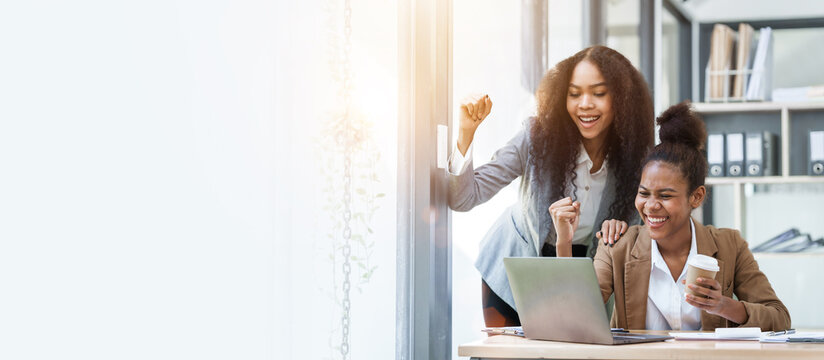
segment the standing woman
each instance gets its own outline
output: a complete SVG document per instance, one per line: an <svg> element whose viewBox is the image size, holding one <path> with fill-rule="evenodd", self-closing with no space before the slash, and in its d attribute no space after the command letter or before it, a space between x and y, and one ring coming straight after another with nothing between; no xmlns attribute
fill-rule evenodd
<svg viewBox="0 0 824 360"><path fill-rule="evenodd" d="M482 301L486 326L511 326L520 324L502 259L506 257L533 256L594 256L598 237L611 244L628 226L639 222L633 207L634 195L638 185L641 161L653 142L653 108L648 88L641 75L623 55L607 47L594 46L583 50L559 63L545 75L537 92L538 115L525 121L525 128L494 154L491 162L473 169L471 146L475 131L491 110L492 103L488 96L462 105L458 143L449 165L450 178L449 205L455 211L467 211L489 199L516 178L521 178L518 202L504 212L492 226L482 241L479 256L475 264L482 276Z"/></svg>

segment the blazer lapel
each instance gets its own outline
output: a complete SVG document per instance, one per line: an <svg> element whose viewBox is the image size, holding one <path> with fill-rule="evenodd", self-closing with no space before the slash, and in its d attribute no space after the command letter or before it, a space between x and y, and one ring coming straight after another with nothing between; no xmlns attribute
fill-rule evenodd
<svg viewBox="0 0 824 360"><path fill-rule="evenodd" d="M625 264L624 291L624 297L626 313L626 322L628 329L644 329L646 325L646 311L651 263L650 262L650 250L651 242L649 234L643 227L639 232L637 239L631 251L631 260Z"/></svg>
<svg viewBox="0 0 824 360"><path fill-rule="evenodd" d="M716 244L714 240L709 233L709 230L703 225L694 219L692 219L695 227L696 233L696 242L698 249L698 254L714 257L717 255L718 249Z"/></svg>
<svg viewBox="0 0 824 360"><path fill-rule="evenodd" d="M722 292L724 296L732 296L732 294L727 294L726 281L727 275L725 272L724 262L717 258L718 250L717 244L707 228L693 219L694 226L695 224L697 252L700 254L716 258L719 267L719 271L715 278L722 287ZM721 317L709 314L705 311L701 311L702 328L709 328L726 327L726 321Z"/></svg>

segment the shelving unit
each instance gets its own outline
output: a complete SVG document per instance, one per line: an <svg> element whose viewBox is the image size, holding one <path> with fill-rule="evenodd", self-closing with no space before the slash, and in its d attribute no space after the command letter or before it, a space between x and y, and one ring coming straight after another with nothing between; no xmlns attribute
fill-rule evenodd
<svg viewBox="0 0 824 360"><path fill-rule="evenodd" d="M808 176L804 171L805 159L797 159L790 156L792 154L806 154L806 132L793 124L792 115L798 113L820 113L821 118L820 125L824 130L824 102L777 103L773 102L748 102L744 103L697 103L693 104L696 111L704 117L709 132L724 132L733 128L737 131L758 130L771 130L780 136L780 175L757 177L707 177L706 185L731 185L733 189L733 226L745 232L746 226L745 199L745 186L749 184L807 184L824 183L824 177Z"/></svg>
<svg viewBox="0 0 824 360"><path fill-rule="evenodd" d="M774 176L754 177L711 177L706 179L709 195L705 205L693 214L698 218L703 218L705 223L738 229L751 245L756 245L792 226L811 234L815 240L824 234L824 177L808 176L808 130L824 130L824 101L818 102L729 102L693 103L695 109L704 119L709 133L770 131L779 137L777 170ZM704 2L697 6L675 0L665 0L680 11L682 7L694 10L700 7L700 11L689 11L690 35L679 39L681 54L690 54L688 70L683 62L677 66L678 74L689 74L689 98L694 100L705 99L706 71L709 62L711 34L715 23L721 23L736 29L740 22L748 22L756 31L767 26L772 27L775 44L780 44L780 36L803 36L816 51L809 59L820 58L817 44L820 40L798 32L805 29L824 29L824 17L820 11L811 11L802 15L774 11L774 7L793 6L789 4L752 5L748 2ZM824 248L813 251L800 253L754 253L760 268L768 276L776 291L793 316L793 326L804 327L821 324L824 314L816 302L822 291L809 291L824 267ZM800 48L797 43L792 47L775 46L773 57L773 84L779 79L788 79L787 74L778 75L788 69L795 73L820 74L820 67L816 61L796 57L795 52ZM757 10L725 13L714 11L731 3ZM799 84L799 80L809 80L806 76L802 79L790 77L792 81L782 81L793 86L819 85L821 77L809 76L810 84ZM663 84L657 84L656 92L664 92Z"/></svg>

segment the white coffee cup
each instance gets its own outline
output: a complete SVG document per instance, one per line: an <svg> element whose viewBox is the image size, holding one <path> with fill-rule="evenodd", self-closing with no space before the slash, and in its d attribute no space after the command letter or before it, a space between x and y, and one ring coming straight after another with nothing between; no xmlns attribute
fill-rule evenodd
<svg viewBox="0 0 824 360"><path fill-rule="evenodd" d="M718 265L717 259L709 256L699 254L690 259L687 265L686 281L686 285L693 284L697 285L696 280L698 277L714 279L717 273L721 269ZM686 292L693 295L701 296L703 295L695 293L687 287Z"/></svg>

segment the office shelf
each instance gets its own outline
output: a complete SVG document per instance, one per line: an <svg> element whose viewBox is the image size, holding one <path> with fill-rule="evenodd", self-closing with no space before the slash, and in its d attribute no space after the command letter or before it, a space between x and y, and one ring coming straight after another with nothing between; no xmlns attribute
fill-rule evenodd
<svg viewBox="0 0 824 360"><path fill-rule="evenodd" d="M778 112L784 110L792 111L799 110L824 110L824 102L786 102L782 103L774 102L730 102L726 103L694 103L693 106L697 112L705 114L730 113L755 112Z"/></svg>
<svg viewBox="0 0 824 360"><path fill-rule="evenodd" d="M740 133L768 131L778 136L778 163L773 172L776 176L756 177L725 177L707 178L708 198L704 206L695 211L708 223L740 230L743 237L752 244L757 244L793 226L818 238L824 234L824 205L824 177L809 176L809 131L824 130L824 100L798 102L693 102L694 109L703 117L709 133ZM809 284L815 282L823 269L824 250L800 253L754 253L760 269L767 275L775 290L793 316L793 325L801 328L822 323L823 315L816 300L822 292L811 293ZM690 75L692 79L690 87L692 99L705 99L706 75L710 57L712 32L716 23L715 19L702 20L694 17L692 21L692 36L683 40L690 43L691 66ZM733 19L734 15L721 22L735 29L741 21L749 23L756 31L767 26L773 28L774 45L783 40L776 36L783 32L783 39L803 39L810 34L797 31L808 29L824 29L824 17L810 18L780 18L781 14L765 13L759 19L749 18ZM796 45L785 48L774 47L773 80L789 66L799 74L820 72L820 66L814 62L795 61L792 51ZM782 86L817 85L820 81L810 76L810 84L788 82ZM816 39L820 39L820 30L815 30Z"/></svg>
<svg viewBox="0 0 824 360"><path fill-rule="evenodd" d="M807 131L824 129L824 102L729 102L727 103L693 103L694 108L704 119L708 132L717 133L760 131L769 131L779 136L778 170L779 175L762 177L709 177L704 181L709 186L733 186L733 195L732 212L733 226L745 233L747 215L745 209L746 198L745 189L748 184L824 184L824 177L807 176L806 157L808 137Z"/></svg>
<svg viewBox="0 0 824 360"><path fill-rule="evenodd" d="M705 183L708 185L728 185L751 184L774 184L797 183L824 183L824 176L766 176L762 177L707 177Z"/></svg>

